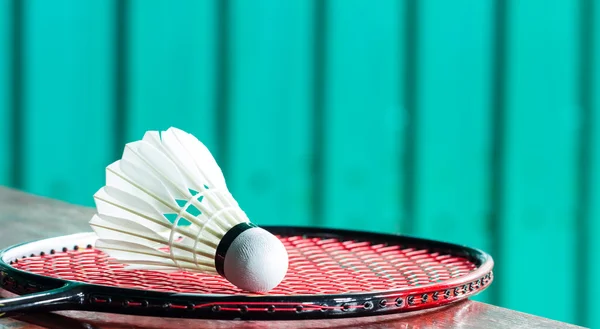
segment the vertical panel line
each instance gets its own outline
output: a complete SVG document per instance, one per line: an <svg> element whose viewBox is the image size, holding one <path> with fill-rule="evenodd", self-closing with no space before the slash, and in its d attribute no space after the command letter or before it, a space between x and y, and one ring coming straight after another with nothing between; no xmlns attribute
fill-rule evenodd
<svg viewBox="0 0 600 329"><path fill-rule="evenodd" d="M577 245L575 258L577 266L576 291L591 293L589 289L591 285L589 260L590 238L588 234L590 227L591 185L592 156L593 148L592 142L593 120L593 95L594 49L594 0L580 0L580 6L579 47L580 45L579 88L580 107L578 144L577 201L576 219L577 227ZM581 302L576 308L576 322L584 327L589 320L590 312L589 303Z"/></svg>
<svg viewBox="0 0 600 329"><path fill-rule="evenodd" d="M313 82L312 86L313 90L313 133L312 148L313 152L312 163L312 222L316 225L325 225L324 212L325 183L324 172L326 164L325 144L326 110L326 64L327 48L326 43L328 31L327 20L327 9L328 1L324 0L315 0L314 5L314 19L315 21L313 33Z"/></svg>
<svg viewBox="0 0 600 329"><path fill-rule="evenodd" d="M217 37L215 51L216 49L215 94L215 113L217 129L216 135L217 139L218 161L226 177L229 172L229 132L230 117L229 119L230 103L229 81L230 73L230 58L232 58L230 46L230 0L221 0L216 2L217 19L215 20Z"/></svg>
<svg viewBox="0 0 600 329"><path fill-rule="evenodd" d="M507 21L508 0L497 0L493 11L494 37L492 45L492 66L491 85L492 89L491 94L491 118L490 131L491 135L490 173L490 189L489 193L490 201L490 213L488 226L492 234L490 251L496 264L503 265L502 245L503 241L502 224L504 201L505 160L506 150L505 138L506 120L506 101L507 93L506 89L507 73L507 50L508 44ZM498 305L502 304L501 295L503 288L502 278L498 276L490 290L490 298L492 304Z"/></svg>
<svg viewBox="0 0 600 329"><path fill-rule="evenodd" d="M19 189L24 188L23 166L25 162L23 149L25 134L23 129L25 104L24 86L25 82L25 69L24 65L25 45L24 39L25 33L25 2L20 0L12 0L12 27L11 46L12 46L10 79L12 88L11 103L10 105L12 114L11 140L11 153L12 163L10 183L12 187Z"/></svg>
<svg viewBox="0 0 600 329"><path fill-rule="evenodd" d="M404 169L401 185L403 186L404 194L403 207L402 212L404 215L402 226L402 232L409 234L414 233L416 216L417 192L418 194L416 181L417 177L419 132L418 127L419 122L418 111L419 74L418 69L420 52L419 49L419 7L418 0L407 0L404 15L400 21L404 22L404 44L402 48L405 50L404 67L404 88L403 92L405 101L403 108L406 115L404 116L406 124L404 136L404 153L402 161Z"/></svg>
<svg viewBox="0 0 600 329"><path fill-rule="evenodd" d="M129 22L129 1L125 0L116 0L115 7L115 21L114 38L115 42L114 53L114 102L114 127L115 133L113 151L116 159L120 158L126 141L128 122L128 103L129 91L128 86L129 82L128 71L128 60L129 50L128 46Z"/></svg>

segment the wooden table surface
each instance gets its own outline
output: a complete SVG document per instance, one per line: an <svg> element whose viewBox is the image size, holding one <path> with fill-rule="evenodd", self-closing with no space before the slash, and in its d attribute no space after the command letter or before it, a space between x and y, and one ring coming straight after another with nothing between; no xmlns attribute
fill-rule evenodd
<svg viewBox="0 0 600 329"><path fill-rule="evenodd" d="M120 328L224 328L228 327L239 328L361 328L365 329L400 328L534 328L581 328L575 326L538 317L474 301L466 301L457 304L416 314L403 314L347 319L295 321L273 321L269 322L251 321L228 321L167 319L99 313L67 311L44 314L35 314L0 320L0 329L51 328ZM27 241L81 232L91 231L87 223L95 211L90 208L75 206L61 202L31 195L0 187L0 248ZM8 292L0 289L0 298L14 296Z"/></svg>

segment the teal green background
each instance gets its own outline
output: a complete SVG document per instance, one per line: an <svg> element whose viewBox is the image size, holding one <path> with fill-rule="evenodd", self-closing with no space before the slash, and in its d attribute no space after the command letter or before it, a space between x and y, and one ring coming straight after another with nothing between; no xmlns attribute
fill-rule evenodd
<svg viewBox="0 0 600 329"><path fill-rule="evenodd" d="M595 283L600 267L600 191L600 123L598 46L600 5L592 0L325 0L321 1L233 0L180 1L152 0L111 1L105 0L0 0L0 183L33 193L93 207L92 195L103 185L105 167L119 157L126 142L140 139L145 131L175 126L195 134L213 151L224 171L231 190L252 220L259 224L315 225L407 234L470 245L491 253L496 262L496 281L478 300L545 317L600 328Z"/></svg>

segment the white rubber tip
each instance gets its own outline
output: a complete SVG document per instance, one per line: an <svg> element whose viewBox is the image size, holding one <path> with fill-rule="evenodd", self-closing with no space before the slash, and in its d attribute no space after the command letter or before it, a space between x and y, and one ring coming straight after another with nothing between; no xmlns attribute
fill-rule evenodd
<svg viewBox="0 0 600 329"><path fill-rule="evenodd" d="M259 227L255 227L242 232L232 243L227 251L224 261L224 275L228 281L240 288L252 292L267 292L279 285L286 275L288 268L288 255L284 246L280 240L269 232Z"/></svg>

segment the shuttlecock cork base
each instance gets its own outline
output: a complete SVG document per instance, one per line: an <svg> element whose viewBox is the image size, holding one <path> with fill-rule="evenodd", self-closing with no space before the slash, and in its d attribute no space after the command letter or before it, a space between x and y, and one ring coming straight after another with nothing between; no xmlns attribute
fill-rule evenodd
<svg viewBox="0 0 600 329"><path fill-rule="evenodd" d="M215 265L217 272L239 288L250 291L263 292L271 290L281 282L287 271L288 262L286 250L281 241L267 231L251 223L240 223L227 232L218 246L215 261Z"/></svg>
<svg viewBox="0 0 600 329"><path fill-rule="evenodd" d="M253 292L267 292L277 286L285 277L288 267L288 254L281 241L269 232L251 223L246 215L228 190L222 172L206 147L192 135L175 128L170 128L164 132L148 131L142 140L126 144L122 159L108 166L106 172L106 184L94 196L97 212L89 223L99 237L95 247L125 265L127 269L165 271L183 270L219 274L239 288Z"/></svg>

